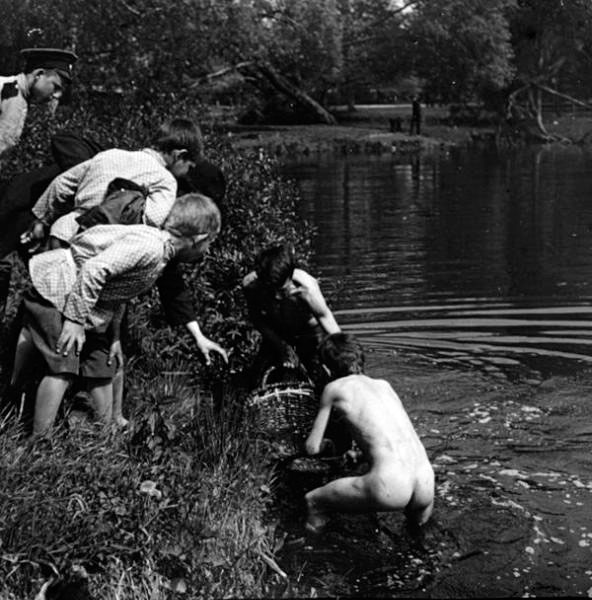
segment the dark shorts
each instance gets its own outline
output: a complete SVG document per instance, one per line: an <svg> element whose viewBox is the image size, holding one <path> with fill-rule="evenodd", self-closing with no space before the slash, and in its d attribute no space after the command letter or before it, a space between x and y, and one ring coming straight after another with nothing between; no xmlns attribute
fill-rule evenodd
<svg viewBox="0 0 592 600"><path fill-rule="evenodd" d="M80 375L87 378L112 379L116 371L116 361L112 361L112 365L107 364L110 346L110 338L107 334L90 331L85 331L86 339L79 357L72 349L66 357L57 353L55 349L63 324L63 316L57 309L34 290L31 290L24 299L25 310L23 326L30 331L34 345L43 357L50 373L54 375Z"/></svg>

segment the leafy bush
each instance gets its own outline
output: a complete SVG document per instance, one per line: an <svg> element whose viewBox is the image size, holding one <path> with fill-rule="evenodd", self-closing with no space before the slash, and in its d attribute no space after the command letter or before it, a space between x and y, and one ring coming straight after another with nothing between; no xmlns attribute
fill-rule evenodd
<svg viewBox="0 0 592 600"><path fill-rule="evenodd" d="M221 167L227 179L227 193L222 205L223 231L208 255L199 265L187 269L186 278L193 292L203 331L230 351L230 367L219 361L207 369L199 361L188 334L165 326L158 299L152 292L134 301L130 309L126 400L132 423L130 432L123 436L87 429L59 430L49 439L22 441L16 424L7 420L0 427L0 598L21 598L38 590L43 579L66 575L79 565L89 573L88 586L95 597L127 599L162 598L186 589L189 597L262 596L265 592L264 575L271 561L273 529L264 525L271 473L266 456L250 443L241 410L241 391L232 387L231 374L240 372L251 359L258 340L247 319L241 291L241 278L251 269L255 254L265 245L282 240L294 244L305 263L310 251L310 230L298 217L296 190L277 176L274 161L260 151L246 156L235 151L225 139L206 138L206 156ZM63 127L80 131L108 147L141 147L150 137L153 126L174 112L168 109L132 110L114 107L107 120L105 114L88 105L48 121L42 111L32 112L22 144L7 156L2 169L3 179L46 162L50 134ZM26 273L22 265L15 271L7 319L1 326L4 339L13 325L17 302L26 284ZM215 409L209 389L216 387L224 392ZM7 375L11 352L2 356L3 375ZM196 111L184 110L183 114L196 118Z"/></svg>
<svg viewBox="0 0 592 600"><path fill-rule="evenodd" d="M310 255L311 230L298 216L296 190L277 176L275 161L261 152L248 155L239 154L223 141L210 139L207 156L222 168L227 180L227 191L221 206L223 224L221 233L207 257L199 264L187 270L186 275L194 296L202 329L213 339L225 346L229 353L230 369L217 360L208 370L200 366L196 348L170 329L163 328L153 335L148 332L158 317L158 299L156 294L144 297L133 303L130 321L130 334L134 344L133 354L143 370L150 372L162 367L163 359L172 367L179 359L191 357L193 368L209 381L229 378L232 373L240 372L252 358L258 338L247 319L245 302L241 290L242 279L252 268L255 255L265 246L282 241L294 245L304 263Z"/></svg>
<svg viewBox="0 0 592 600"><path fill-rule="evenodd" d="M294 188L276 174L276 162L261 150L244 154L236 152L226 139L206 136L206 157L221 168L227 180L227 193L221 205L224 229L209 254L199 265L187 270L187 279L193 291L202 329L231 352L231 370L222 369L220 365L201 374L208 379L227 377L231 371L239 371L250 360L257 338L247 321L240 285L243 276L251 269L255 254L268 244L283 241L294 244L304 264L310 255L311 229L298 217L297 208L298 197ZM172 116L182 114L199 121L199 109L180 103L177 113L170 109L130 110L115 103L107 118L92 105L83 105L75 111L57 116L47 123L45 113L40 110L31 115L22 144L10 153L3 166L2 174L5 178L48 161L47 151L51 135L61 128L71 129L95 139L105 147L137 148L149 143L152 132L159 123ZM162 360L173 362L188 357L197 358L187 337L164 326L159 298L149 294L132 302L129 352L141 368L151 373L162 368ZM15 282L15 297L19 297L23 279L22 271ZM199 362L195 359L193 368L200 370Z"/></svg>

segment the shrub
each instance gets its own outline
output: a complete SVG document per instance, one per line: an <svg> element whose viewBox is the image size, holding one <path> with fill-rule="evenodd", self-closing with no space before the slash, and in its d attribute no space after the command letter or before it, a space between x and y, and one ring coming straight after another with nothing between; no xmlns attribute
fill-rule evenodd
<svg viewBox="0 0 592 600"><path fill-rule="evenodd" d="M158 298L151 293L131 303L130 336L132 343L128 350L138 366L150 373L162 369L162 365L189 357L193 358L192 367L208 379L225 378L232 372L240 370L250 360L257 338L247 320L240 287L241 278L251 269L255 254L264 246L281 240L295 245L305 264L310 254L311 229L298 217L297 208L298 197L294 187L277 176L276 162L262 151L239 154L225 139L206 136L206 154L209 160L220 166L227 180L227 192L221 207L223 218L223 231L208 255L200 264L186 271L187 280L193 292L200 321L208 335L230 350L231 368L227 370L220 365L206 371L201 366L187 337L164 326ZM43 163L41 148L48 148L50 135L61 128L73 129L97 140L105 147L140 147L148 142L154 125L173 115L170 109L158 111L153 107L148 116L140 110L132 111L115 108L108 121L89 106L84 106L65 117L55 118L44 128L41 111L32 115L22 144L10 154L3 174L14 174ZM15 283L14 295L18 298L23 284L22 270ZM184 108L184 113L198 120L199 110Z"/></svg>
<svg viewBox="0 0 592 600"><path fill-rule="evenodd" d="M164 598L185 587L191 597L261 596L265 590L263 580L274 531L263 525L271 474L265 456L250 444L240 409L241 391L231 388L231 374L240 372L252 357L258 339L248 322L241 292L241 279L252 267L254 256L263 246L280 240L295 244L305 263L310 251L310 231L297 216L297 192L277 175L274 161L261 152L244 155L235 151L226 140L206 137L207 158L220 165L227 179L228 191L222 206L223 230L207 258L184 273L195 297L199 320L205 333L230 351L230 367L217 361L208 369L200 363L188 335L165 326L157 297L151 292L131 303L127 368L128 410L133 413L131 432L124 436L90 430L57 431L52 438L23 442L15 423L5 421L0 428L0 597L12 599L37 591L42 581L51 576L63 576L79 564L90 573L89 586L97 598ZM88 105L46 123L42 112L31 114L23 143L5 159L2 174L4 178L46 162L50 133L64 127L77 130L109 147L141 147L149 138L153 125L170 115L170 109L114 108L107 121L104 114ZM22 267L15 271L12 299L1 334L7 336L18 300L26 284L26 273ZM207 390L221 383L224 394L218 412L214 409ZM9 371L10 351L2 356L4 376Z"/></svg>

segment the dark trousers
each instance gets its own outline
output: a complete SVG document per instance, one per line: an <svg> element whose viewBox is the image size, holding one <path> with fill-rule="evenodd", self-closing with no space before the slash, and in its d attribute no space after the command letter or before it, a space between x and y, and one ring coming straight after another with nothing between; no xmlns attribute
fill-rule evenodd
<svg viewBox="0 0 592 600"><path fill-rule="evenodd" d="M47 166L41 167L27 173L17 176L8 184L0 201L0 307L4 304L8 295L12 266L10 255L16 251L21 251L20 237L28 228L34 219L31 209L47 186L61 171L58 164L54 163ZM22 252L22 256L26 259L26 254Z"/></svg>
<svg viewBox="0 0 592 600"><path fill-rule="evenodd" d="M75 165L90 158L103 149L94 140L81 136L74 132L64 130L55 134L51 140L51 150L54 162L48 165L17 176L8 183L0 200L0 308L4 305L8 295L12 266L12 262L6 258L15 251L20 251L22 257L27 260L29 255L21 248L20 237L35 219L31 210L43 192L56 176Z"/></svg>

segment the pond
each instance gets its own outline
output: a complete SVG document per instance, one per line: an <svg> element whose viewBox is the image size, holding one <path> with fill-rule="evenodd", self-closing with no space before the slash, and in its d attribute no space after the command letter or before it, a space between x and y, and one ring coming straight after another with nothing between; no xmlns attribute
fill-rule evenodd
<svg viewBox="0 0 592 600"><path fill-rule="evenodd" d="M302 197L302 213L319 231L314 247L313 269L343 328L359 335L367 350L367 373L390 380L403 401L427 449L437 474L437 508L420 541L406 534L400 515L339 516L322 541L285 544L284 564L321 595L447 597L592 595L592 530L588 509L592 496L592 308L592 156L578 147L530 147L505 153L486 147L470 147L439 154L415 156L313 156L282 166L283 173L297 181Z"/></svg>

